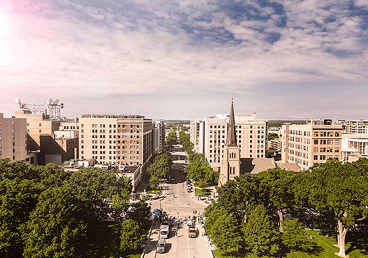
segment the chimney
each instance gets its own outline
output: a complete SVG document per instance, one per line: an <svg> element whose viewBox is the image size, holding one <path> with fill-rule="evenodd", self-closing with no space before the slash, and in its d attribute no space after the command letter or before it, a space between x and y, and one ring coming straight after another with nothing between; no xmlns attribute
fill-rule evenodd
<svg viewBox="0 0 368 258"><path fill-rule="evenodd" d="M253 112L253 118L255 122L256 120L256 112Z"/></svg>

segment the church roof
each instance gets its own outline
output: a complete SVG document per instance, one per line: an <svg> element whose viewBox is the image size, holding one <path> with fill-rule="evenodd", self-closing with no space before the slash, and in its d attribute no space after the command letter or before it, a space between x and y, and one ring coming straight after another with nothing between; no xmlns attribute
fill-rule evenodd
<svg viewBox="0 0 368 258"><path fill-rule="evenodd" d="M240 166L240 174L247 174L245 173L257 174L261 172L265 171L269 169L275 168L276 166L275 162L273 158L241 158L240 161L241 165Z"/></svg>

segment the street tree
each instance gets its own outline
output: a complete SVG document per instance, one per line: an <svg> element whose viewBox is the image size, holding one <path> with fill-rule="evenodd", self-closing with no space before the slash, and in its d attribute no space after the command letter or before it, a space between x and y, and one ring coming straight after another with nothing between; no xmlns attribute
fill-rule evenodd
<svg viewBox="0 0 368 258"><path fill-rule="evenodd" d="M138 246L137 244L143 241L143 236L140 232L140 227L138 222L132 219L129 219L121 223L120 236L120 248L122 251L131 250L136 250Z"/></svg>
<svg viewBox="0 0 368 258"><path fill-rule="evenodd" d="M221 250L226 253L230 253L239 251L242 246L242 238L241 233L237 225L237 221L233 217L228 215L225 210L218 209L214 209L210 214L205 224L207 233L211 238L214 244Z"/></svg>
<svg viewBox="0 0 368 258"><path fill-rule="evenodd" d="M243 226L242 230L244 238L245 249L250 251L255 254L262 255L273 255L279 251L280 247L278 243L279 233L275 230L270 217L267 212L267 209L262 205L258 205L255 210L250 213L246 223Z"/></svg>
<svg viewBox="0 0 368 258"><path fill-rule="evenodd" d="M166 139L166 144L171 147L175 144L176 144L177 140L177 138L176 131L174 130L172 131L168 134L168 135Z"/></svg>

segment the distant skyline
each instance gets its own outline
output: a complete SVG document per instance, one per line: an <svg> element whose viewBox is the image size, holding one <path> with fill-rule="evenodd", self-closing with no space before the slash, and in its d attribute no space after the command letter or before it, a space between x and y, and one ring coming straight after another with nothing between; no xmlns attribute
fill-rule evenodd
<svg viewBox="0 0 368 258"><path fill-rule="evenodd" d="M58 99L66 105L61 114L71 119L85 114L137 114L156 119L187 119L202 118L219 113L228 113L232 96L236 114L250 114L256 112L259 119L294 119L290 116L312 115L317 118L368 119L367 105L368 87L368 1L364 0L227 0L87 0L25 0L7 1L0 6L0 112L7 117L13 116L18 106L13 99L18 98L23 102L40 104L51 98Z"/></svg>

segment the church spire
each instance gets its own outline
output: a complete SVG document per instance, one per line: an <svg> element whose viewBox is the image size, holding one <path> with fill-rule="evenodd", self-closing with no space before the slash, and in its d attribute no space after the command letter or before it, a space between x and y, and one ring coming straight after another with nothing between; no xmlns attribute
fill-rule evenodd
<svg viewBox="0 0 368 258"><path fill-rule="evenodd" d="M231 104L230 117L228 127L228 132L226 145L229 146L237 146L236 132L235 123L234 109L233 104L233 98Z"/></svg>

